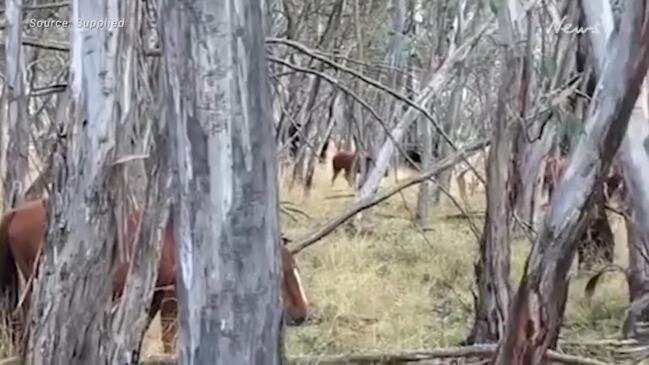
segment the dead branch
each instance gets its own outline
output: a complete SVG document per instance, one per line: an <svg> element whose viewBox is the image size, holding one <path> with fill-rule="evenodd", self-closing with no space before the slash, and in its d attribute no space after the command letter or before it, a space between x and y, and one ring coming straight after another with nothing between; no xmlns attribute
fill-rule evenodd
<svg viewBox="0 0 649 365"><path fill-rule="evenodd" d="M328 58L320 55L316 52L303 44L292 40L274 38L270 37L266 39L266 44L280 44L288 46L297 50L332 67L348 74L361 80L367 84L385 92L408 105L422 114L425 118L431 122L436 130L442 137L454 150L458 150L457 146L440 125L434 119L427 109L410 100L408 97L393 89L385 86L378 82ZM471 48L475 45L482 35L490 33L495 28L493 22L488 22L480 31L457 49L455 62L460 62Z"/></svg>
<svg viewBox="0 0 649 365"><path fill-rule="evenodd" d="M388 190L369 199L361 201L351 207L344 213L330 220L314 232L288 246L289 250L293 253L297 253L320 240L358 213L378 204L383 201L398 193L404 189L422 182L423 181L429 179L443 171L447 170L477 151L489 145L489 141L483 140L468 145L465 149L454 154L437 163L430 171L421 174L410 178L404 181L398 185Z"/></svg>
<svg viewBox="0 0 649 365"><path fill-rule="evenodd" d="M67 88L67 84L56 84L58 85L53 85L44 87L36 88L32 89L31 92L27 95L30 97L38 97L51 96L49 95L65 92Z"/></svg>
<svg viewBox="0 0 649 365"><path fill-rule="evenodd" d="M353 198L354 196L354 194L350 193L342 193L344 194L340 194L330 195L325 197L326 200L331 200L342 199Z"/></svg>
<svg viewBox="0 0 649 365"><path fill-rule="evenodd" d="M480 217L484 217L486 213L483 211L475 211L473 212L467 212L467 214L448 214L440 217L441 219L450 220L463 220L467 219L467 215L472 216Z"/></svg>
<svg viewBox="0 0 649 365"><path fill-rule="evenodd" d="M487 344L485 345L476 345L464 347L454 347L429 350L393 353L365 355L335 356L315 358L305 357L300 357L289 359L288 363L293 365L309 365L313 364L324 365L361 364L375 364L379 365L396 364L403 364L424 361L444 359L457 359L476 358L487 359L491 357L495 352L497 345L493 344ZM570 365L602 365L606 363L593 359L578 356L563 354L553 351L546 352L546 359L555 363Z"/></svg>
<svg viewBox="0 0 649 365"><path fill-rule="evenodd" d="M582 347L586 348L599 347L622 348L627 347L636 347L641 344L638 340L634 339L603 339L599 340L595 340L573 341L559 341L559 347Z"/></svg>
<svg viewBox="0 0 649 365"><path fill-rule="evenodd" d="M407 153L403 149L393 136L390 129L387 124L375 109L366 101L349 88L341 83L336 79L324 73L317 70L299 66L275 57L267 57L268 60L299 72L311 74L325 80L333 86L338 88L357 102L365 109L369 112L372 117L378 122L386 134L386 136L392 140L400 154L404 158L414 166L415 164Z"/></svg>
<svg viewBox="0 0 649 365"><path fill-rule="evenodd" d="M491 357L496 349L497 345L493 344L477 345L463 347L454 347L415 351L406 351L394 353L386 353L309 357L302 356L289 358L287 363L291 365L347 365L358 364L371 365L404 364L418 362L427 362L431 360L477 358L486 359ZM598 360L584 357L564 354L553 351L547 351L546 359L555 363L569 365L605 365L605 363ZM175 356L158 356L143 360L141 365L174 365L178 363ZM0 363L0 365L9 365L18 364L17 360L8 364Z"/></svg>
<svg viewBox="0 0 649 365"><path fill-rule="evenodd" d="M292 205L280 204L280 208L282 212L288 215L292 215L293 213L299 215L308 220L312 220L313 219L309 214L302 210Z"/></svg>
<svg viewBox="0 0 649 365"><path fill-rule="evenodd" d="M66 44L59 42L48 40L46 41L41 39L37 39L34 37L24 36L22 42L23 45L49 50L64 52L69 52L70 50L69 44Z"/></svg>

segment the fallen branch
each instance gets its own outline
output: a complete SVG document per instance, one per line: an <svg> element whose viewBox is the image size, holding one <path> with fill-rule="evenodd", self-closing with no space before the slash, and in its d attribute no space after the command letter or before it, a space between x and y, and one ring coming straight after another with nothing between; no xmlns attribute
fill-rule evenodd
<svg viewBox="0 0 649 365"><path fill-rule="evenodd" d="M288 358L288 365L350 365L354 364L363 365L376 364L374 365L403 364L415 362L445 359L458 359L475 358L488 359L492 357L497 347L496 343L461 347L440 348L428 350L407 351L391 353L323 356L313 357L306 356L292 357ZM559 364L572 365L607 365L599 360L578 356L565 354L550 350L545 355L546 360ZM177 357L170 355L161 355L148 358L140 362L141 365L177 365ZM19 357L8 358L0 361L0 365L10 365L19 364Z"/></svg>
<svg viewBox="0 0 649 365"><path fill-rule="evenodd" d="M422 182L452 167L473 153L489 145L489 141L483 140L469 145L464 149L446 158L437 164L429 171L405 180L398 185L388 190L369 199L361 201L348 209L346 212L330 220L314 232L303 238L288 245L288 249L294 254L315 243L329 234L341 225L358 213L378 204L405 189Z"/></svg>
<svg viewBox="0 0 649 365"><path fill-rule="evenodd" d="M407 351L395 353L385 353L310 357L304 356L287 358L287 365L371 365L405 364L416 362L427 362L431 360L476 358L489 359L495 352L497 345L493 344L477 345L463 347L455 347L416 351ZM598 360L584 357L564 354L549 350L546 354L546 359L556 364L575 365L605 365L607 364ZM148 358L140 362L141 365L177 365L177 360L175 356L168 355ZM0 365L12 365L18 363L14 361L9 363L0 362Z"/></svg>
<svg viewBox="0 0 649 365"><path fill-rule="evenodd" d="M441 219L452 220L463 220L467 219L467 216L483 217L487 214L483 211L471 211L464 214L449 214L442 216L440 216Z"/></svg>
<svg viewBox="0 0 649 365"><path fill-rule="evenodd" d="M559 346L570 346L593 347L598 347L602 346L607 347L632 347L637 346L641 343L634 339L603 339L601 340L572 341L559 341Z"/></svg>
<svg viewBox="0 0 649 365"><path fill-rule="evenodd" d="M403 364L422 361L445 359L458 359L475 358L488 359L492 357L496 350L497 344L488 344L486 345L477 345L462 347L455 347L418 351L369 355L334 356L317 358L301 357L289 359L288 364L293 365L342 365L361 364L366 365L373 364L378 365L399 364ZM597 360L578 356L562 354L554 351L548 351L545 356L546 360L556 363L571 365L603 365L607 363Z"/></svg>

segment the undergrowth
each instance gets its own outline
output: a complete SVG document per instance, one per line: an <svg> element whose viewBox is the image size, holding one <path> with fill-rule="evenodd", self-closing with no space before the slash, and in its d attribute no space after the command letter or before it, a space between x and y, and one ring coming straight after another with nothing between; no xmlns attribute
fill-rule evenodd
<svg viewBox="0 0 649 365"><path fill-rule="evenodd" d="M410 218L414 212L417 190L416 185L369 210L371 229L361 234L351 234L342 227L297 255L304 285L312 306L313 318L301 327L289 327L287 331L287 352L289 356L387 351L452 346L466 338L473 321L474 262L478 253L478 240L464 218L458 217L458 210L447 201L432 207L430 221L425 232L415 227ZM572 281L561 338L580 341L616 337L627 301L626 281L618 274L608 274L601 282L594 296L590 299L585 296L584 289L588 276L577 275ZM308 198L304 198L299 185L290 191L282 178L281 200L291 202L311 218L282 216L283 233L292 239L300 238L327 220L339 214L352 203L351 190L342 178L331 187L329 169L320 165L315 175L314 188ZM512 245L512 289L516 290L531 244L521 235L516 235ZM159 324L156 319L146 335L143 351L145 355L160 353ZM479 190L471 199L471 212L484 212L484 190ZM616 258L617 264L626 265L625 236L617 239ZM471 215L476 227L482 228L484 215ZM0 340L0 358L11 351ZM392 174L383 181L383 187L395 184ZM618 222L613 225L619 231L622 224ZM585 349L582 355L594 355ZM400 171L400 177L405 177L406 172Z"/></svg>
<svg viewBox="0 0 649 365"><path fill-rule="evenodd" d="M432 207L429 227L424 232L413 225L410 218L414 212L418 187L414 186L371 209L371 231L360 234L352 234L341 228L301 253L298 258L306 290L313 307L314 320L300 327L288 328L288 355L306 355L392 351L456 345L468 336L473 320L474 263L478 254L478 239L465 219L457 216L459 212L448 200ZM627 301L627 289L625 279L620 274L607 274L590 300L583 294L588 275L576 275L572 282L561 338L572 340L598 339L616 337ZM308 198L304 198L301 187L281 190L282 200L291 202L310 215L311 219L281 217L285 232L290 238L298 238L311 231L321 223L337 215L353 203L351 198L332 198L353 192L342 178L332 187L330 183L330 171L321 165L317 172L313 190ZM531 244L523 235L513 234L511 275L512 289L516 291ZM471 212L484 212L484 190L479 190L470 198ZM626 265L626 249L624 236L617 244L616 261ZM475 225L482 230L484 214L471 215ZM396 184L392 175L383 181L383 187ZM401 171L399 177L405 177L407 172ZM614 227L621 227L620 222L615 222Z"/></svg>

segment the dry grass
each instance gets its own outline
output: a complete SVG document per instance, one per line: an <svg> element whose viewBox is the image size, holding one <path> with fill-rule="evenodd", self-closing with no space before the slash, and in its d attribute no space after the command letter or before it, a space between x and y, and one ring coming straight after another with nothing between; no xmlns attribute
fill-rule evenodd
<svg viewBox="0 0 649 365"><path fill-rule="evenodd" d="M289 355L310 354L358 353L376 350L384 351L453 345L465 338L472 322L473 263L477 253L477 242L464 220L448 217L459 213L448 203L433 208L430 229L425 234L426 239L411 224L409 211L414 210L417 187L413 187L372 209L372 234L351 235L340 229L298 256L306 290L314 308L315 319L305 325L288 329L287 342ZM627 301L626 282L619 274L610 274L604 279L592 301L588 302L583 291L587 277L578 277L573 281L563 331L563 337L580 340L615 337ZM308 199L303 198L300 186L289 192L282 178L281 200L292 201L314 219L295 222L283 216L283 230L290 238L296 238L310 231L323 221L338 214L351 202L349 198L330 199L331 196L352 193L347 184L341 177L332 188L329 181L331 174L329 166L319 166L315 176L314 189ZM512 280L514 284L519 280L530 245L522 238L512 243ZM159 321L155 320L144 341L144 356L162 353ZM618 237L616 260L623 265L627 262L624 235ZM483 194L481 190L471 200L474 210L484 210ZM383 181L384 186L394 184L393 173ZM481 217L474 217L477 226L482 227ZM619 232L623 228L619 221L614 223ZM407 173L402 171L399 176L404 178Z"/></svg>
<svg viewBox="0 0 649 365"><path fill-rule="evenodd" d="M373 208L373 234L351 235L341 229L305 251L299 257L305 286L316 312L316 320L301 327L288 329L288 354L311 354L355 353L376 350L382 351L454 345L465 338L472 324L473 264L477 254L477 241L464 220L448 218L459 212L448 203L432 208L431 229L425 233L426 238L411 224L410 215L415 207L417 186ZM602 282L590 303L584 296L585 276L575 278L570 293L563 333L565 337L581 340L616 336L627 300L626 282L620 274L609 274ZM295 203L311 215L314 221L294 222L283 217L284 231L291 237L299 237L313 229L319 222L336 215L350 203L349 199L328 199L329 196L352 192L342 178L331 188L329 166L320 166L316 174L315 188L308 199L303 199L300 187L290 191L282 188L282 199ZM512 280L515 289L531 244L518 237L512 244ZM627 262L624 236L617 238L616 259L623 266ZM470 199L474 210L484 211L483 190ZM613 229L623 231L621 222L616 218ZM392 174L383 185L395 184ZM475 217L476 226L482 227L482 217Z"/></svg>
<svg viewBox="0 0 649 365"><path fill-rule="evenodd" d="M0 359L6 358L11 356L18 352L15 347L12 343L11 338L10 326L6 318L2 318L0 321Z"/></svg>

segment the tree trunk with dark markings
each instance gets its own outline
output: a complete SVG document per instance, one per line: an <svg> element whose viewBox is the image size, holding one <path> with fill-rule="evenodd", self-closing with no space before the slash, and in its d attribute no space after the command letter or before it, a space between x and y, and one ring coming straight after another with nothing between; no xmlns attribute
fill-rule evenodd
<svg viewBox="0 0 649 365"><path fill-rule="evenodd" d="M517 105L514 85L520 84L521 55L517 54L516 38L517 34L508 9L504 6L502 11L498 14L500 33L508 42L505 47L503 77L498 93L498 101L490 151L486 162L487 182L487 205L484 229L480 242L480 256L475 268L478 296L476 302L474 326L467 342L474 343L495 343L503 336L509 311L511 293L510 274L510 223L512 219L512 201L509 194L512 182L512 165L514 137L515 130L509 121L507 105Z"/></svg>
<svg viewBox="0 0 649 365"><path fill-rule="evenodd" d="M118 97L120 90L116 69L121 60L118 47L119 29L76 27L72 28L71 88L73 95L73 112L66 136L58 145L53 158L54 178L48 203L48 228L37 277L34 282L33 303L31 308L34 324L29 337L26 363L59 365L86 364L105 364L112 339L110 327L111 287L109 272L115 241L115 225L113 211L113 197L110 189L115 143L115 121L120 119ZM118 0L99 0L93 3L77 0L72 2L72 22L118 18Z"/></svg>
<svg viewBox="0 0 649 365"><path fill-rule="evenodd" d="M647 141L649 140L649 116L636 106L631 118L626 137L621 149L621 162L624 167L623 171L628 196L633 198L628 200L628 213L625 220L628 234L627 235L629 254L628 280L629 290L629 305L622 328L622 334L628 338L641 336L638 330L638 324L649 320L649 261L649 198L649 153ZM643 338L646 342L646 333Z"/></svg>
<svg viewBox="0 0 649 365"><path fill-rule="evenodd" d="M168 122L175 198L172 213L175 224L178 264L177 290L179 298L180 362L188 364L243 365L255 364L280 365L280 280L277 176L266 69L262 10L259 1L195 1L191 5L169 0L162 1L161 15L164 70L163 79L165 117Z"/></svg>
<svg viewBox="0 0 649 365"><path fill-rule="evenodd" d="M576 249L576 239L583 233L585 212L593 203L593 188L602 182L605 174L626 132L630 114L638 96L641 84L649 65L649 5L643 0L628 1L612 50L605 55L611 62L605 62L600 84L595 94L594 107L590 110L584 136L579 141L570 158L568 166L551 201L550 210L526 263L525 271L512 305L505 335L500 344L495 359L496 365L541 364L547 348L556 342L564 312L569 283L567 277ZM586 7L595 6L598 1L583 2Z"/></svg>
<svg viewBox="0 0 649 365"><path fill-rule="evenodd" d="M14 201L20 201L26 189L23 185L28 171L28 159L29 133L27 118L27 99L25 93L24 66L24 55L22 47L23 0L7 0L6 5L5 45L6 65L5 99L7 104L3 111L4 126L0 129L0 149L2 153L0 164L4 168L0 169L3 180L3 193L0 208L11 208ZM2 141L5 136L6 140Z"/></svg>

